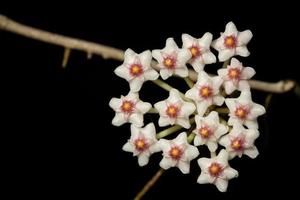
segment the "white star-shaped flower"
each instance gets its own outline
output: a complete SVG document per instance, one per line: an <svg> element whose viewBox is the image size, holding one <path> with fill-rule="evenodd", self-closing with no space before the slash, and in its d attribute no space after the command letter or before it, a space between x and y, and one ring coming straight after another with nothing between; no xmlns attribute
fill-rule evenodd
<svg viewBox="0 0 300 200"><path fill-rule="evenodd" d="M224 97L219 94L219 89L223 81L219 76L210 77L206 72L202 71L198 74L198 79L195 85L191 89L186 92L185 96L195 101L197 106L197 110L199 115L203 116L209 106L214 104L219 106L223 104L224 102Z"/></svg>
<svg viewBox="0 0 300 200"><path fill-rule="evenodd" d="M195 71L199 73L201 71L204 69L205 64L209 64L214 63L216 62L216 58L214 54L210 51L210 46L212 41L212 37L213 37L211 33L207 32L202 37L202 38L197 39L187 34L182 34L182 36L183 48L187 49L191 52L192 56L192 57L189 62L193 67Z"/></svg>
<svg viewBox="0 0 300 200"><path fill-rule="evenodd" d="M229 154L229 159L231 159L237 156L241 157L243 154L247 155L251 158L256 158L259 153L255 145L254 144L255 140L259 137L259 133L257 129L245 129L242 125L237 123L237 124L233 125L233 129L230 132L230 133L224 136L220 139L219 143L224 146Z"/></svg>
<svg viewBox="0 0 300 200"><path fill-rule="evenodd" d="M110 107L116 112L115 116L112 121L112 125L118 126L123 125L123 124L128 122L133 124L139 127L143 126L144 122L143 121L143 115L152 107L150 103L143 102L139 99L139 95L136 93L129 92L127 96L121 96L121 98L112 98L109 103Z"/></svg>
<svg viewBox="0 0 300 200"><path fill-rule="evenodd" d="M191 126L189 121L189 117L195 110L196 109L194 104L189 102L184 101L180 96L179 91L173 88L170 92L169 96L166 100L158 102L153 106L158 110L160 117L158 122L160 127L164 126L177 124L187 129Z"/></svg>
<svg viewBox="0 0 300 200"><path fill-rule="evenodd" d="M133 125L131 125L131 136L127 143L121 148L125 151L134 153L133 154L133 156L137 156L138 158L138 162L140 166L144 166L148 164L150 155L153 153L160 151L160 149L157 143L155 127L153 123L149 124L143 128L139 128Z"/></svg>
<svg viewBox="0 0 300 200"><path fill-rule="evenodd" d="M242 63L237 60L236 58L232 58L231 61L230 66L229 64L225 70L224 68L218 70L218 75L224 80L224 84L225 92L230 95L233 91L237 89L241 91L244 90L248 90L250 89L248 81L255 73L254 69L250 67L243 67Z"/></svg>
<svg viewBox="0 0 300 200"><path fill-rule="evenodd" d="M217 149L218 145L217 143L219 138L223 135L228 132L228 127L220 123L218 113L215 111L211 111L208 116L204 117L197 115L195 117L196 127L197 128L193 131L196 135L194 139L194 145L197 146L205 144L207 145L210 152L215 152Z"/></svg>
<svg viewBox="0 0 300 200"><path fill-rule="evenodd" d="M242 91L239 97L237 98L226 98L225 101L226 104L229 109L229 116L228 125L233 125L237 123L243 124L249 128L253 128L258 129L257 118L258 116L263 115L266 111L264 107L263 106L253 102L252 100L250 91Z"/></svg>
<svg viewBox="0 0 300 200"><path fill-rule="evenodd" d="M187 136L185 132L181 132L176 138L172 140L161 139L157 142L163 152L163 158L160 163L160 167L161 167L166 170L170 168L171 167L178 167L181 171L181 172L185 174L189 173L190 169L190 161L194 159L199 155L199 151L198 150L195 146L188 144L187 140Z"/></svg>
<svg viewBox="0 0 300 200"><path fill-rule="evenodd" d="M148 80L156 80L159 76L159 75L151 66L151 62L152 58L151 53L149 50L143 52L139 54L136 54L133 50L129 49L128 48L125 52L124 56L124 60L123 64L118 67L114 71L116 75L125 79L129 82L131 92L138 92L141 88L144 82Z"/></svg>
<svg viewBox="0 0 300 200"><path fill-rule="evenodd" d="M216 49L219 53L218 55L219 61L223 62L227 60L235 55L239 55L245 57L249 56L250 54L246 46L251 39L253 35L251 31L250 30L246 30L241 32L238 31L234 23L233 22L229 22L226 26L224 34L223 32L219 38L212 42L212 47Z"/></svg>
<svg viewBox="0 0 300 200"><path fill-rule="evenodd" d="M168 38L166 42L166 46L164 49L158 50L158 49L152 51L152 57L156 59L158 63L158 67L160 68L160 74L162 78L164 80L168 78L174 74L179 76L182 77L187 77L188 75L188 70L186 64L191 57L192 56L189 50L185 49L179 49L173 38Z"/></svg>
<svg viewBox="0 0 300 200"><path fill-rule="evenodd" d="M215 184L218 190L222 192L226 192L228 185L228 180L229 180L238 176L238 171L230 167L228 163L228 153L226 150L222 149L218 155L219 156L217 156L213 158L202 158L198 159L198 163L201 169L201 173L197 181L198 183L203 184L209 183L214 184Z"/></svg>

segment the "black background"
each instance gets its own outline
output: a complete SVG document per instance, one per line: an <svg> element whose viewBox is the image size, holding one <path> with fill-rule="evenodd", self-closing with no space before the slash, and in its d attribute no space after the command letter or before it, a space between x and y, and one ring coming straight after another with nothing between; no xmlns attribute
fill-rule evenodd
<svg viewBox="0 0 300 200"><path fill-rule="evenodd" d="M4 173L8 178L5 183L11 197L18 195L25 197L73 197L109 199L118 198L131 200L134 196L159 168L160 155L154 155L147 166L142 168L138 166L136 158L121 150L122 145L126 142L130 134L128 125L113 127L111 123L114 113L107 104L111 98L127 94L128 86L124 80L116 76L113 71L121 62L110 60L105 60L98 56L88 60L83 52L73 51L66 69L61 68L63 48L36 41L6 32L0 30L0 59L2 83L3 115L3 130L2 134L9 137L2 153L5 169ZM2 7L0 13L22 23L57 33L101 43L122 49L131 48L137 52L149 49L163 48L166 38L173 36L180 46L182 32L200 38L207 30L217 38L227 22L233 20L239 30L251 29L254 35L248 47L251 53L250 57L241 59L244 64L255 68L257 73L254 78L267 81L276 81L284 79L300 80L297 67L298 50L292 48L299 46L298 35L300 31L295 30L297 14L292 8L281 5L275 9L273 4L263 7L259 5L246 5L236 9L233 2L222 5L219 10L213 5L207 5L187 3L162 5L146 3L136 5L93 5L76 7L70 6L62 7L58 4L41 3L26 9L19 4L9 8ZM295 192L296 184L291 182L299 178L297 141L299 132L296 116L299 112L299 99L291 92L280 95L274 95L266 115L259 120L261 135L256 144L261 154L254 160L245 157L231 161L232 167L240 171L240 177L229 182L228 193L220 193L213 185L200 185L196 183L200 170L196 162L192 162L192 174L184 175L177 169L169 169L143 199L190 199L194 198L229 199L239 199L245 197L259 198L263 195L279 195L292 196ZM141 92L141 99L153 103L168 96L166 92L147 82ZM254 101L263 104L266 94L254 90L253 95ZM153 116L146 116L146 122L158 119ZM170 79L175 85L183 84L175 79ZM201 148L204 153L208 150ZM218 68L212 67L212 71Z"/></svg>

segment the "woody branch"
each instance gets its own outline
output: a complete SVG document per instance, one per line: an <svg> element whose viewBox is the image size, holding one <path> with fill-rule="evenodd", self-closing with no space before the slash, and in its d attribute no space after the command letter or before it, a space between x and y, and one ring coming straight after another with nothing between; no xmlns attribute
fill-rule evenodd
<svg viewBox="0 0 300 200"><path fill-rule="evenodd" d="M5 16L0 15L0 30L2 30L10 32L33 39L56 45L61 46L65 48L64 60L63 61L63 66L65 66L68 58L70 54L70 50L76 50L83 51L87 53L89 58L93 54L101 56L106 59L112 59L122 61L124 56L124 51L119 49L104 45L92 42L61 35L42 30L21 24L10 19ZM291 90L295 87L296 83L291 80L282 80L276 83L273 83L256 80L248 80L251 88L267 92L276 93L282 93L287 92ZM197 78L197 73L191 69L189 72L189 78L195 82ZM153 66L155 67L155 63Z"/></svg>

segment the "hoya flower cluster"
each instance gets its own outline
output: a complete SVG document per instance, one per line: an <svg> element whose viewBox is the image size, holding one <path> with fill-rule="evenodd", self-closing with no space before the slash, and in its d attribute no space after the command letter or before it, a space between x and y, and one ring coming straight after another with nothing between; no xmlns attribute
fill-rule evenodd
<svg viewBox="0 0 300 200"><path fill-rule="evenodd" d="M164 48L151 51L147 50L139 54L130 49L126 50L123 64L116 68L115 72L118 76L127 80L131 89L127 95L120 98L112 98L109 104L116 114L112 121L112 125L119 126L127 122L131 124L131 136L123 147L123 151L132 152L138 159L138 164L142 166L147 165L151 154L160 152L163 156L159 166L166 170L172 167L177 167L182 173L186 174L190 172L190 162L198 157L197 163L202 170L197 182L201 184L208 183L215 184L219 191L223 192L227 190L228 180L238 176L238 171L230 167L229 160L244 155L254 159L259 153L254 143L259 135L257 117L265 113L264 107L252 101L248 80L256 73L253 68L244 66L237 58L249 56L249 52L246 46L253 36L250 30L239 32L233 22L229 22L220 37L214 40L212 33L206 33L200 38L195 38L187 34L182 34L182 47L180 48L173 38L168 38ZM199 76L197 80L185 94L174 88L169 90L169 97L152 105L139 99L139 93L145 81L154 81L160 78L165 80L172 76L176 76L180 78L188 78L189 70L195 70ZM143 115L151 110L160 115L157 125L161 127L170 126L178 126L185 130L175 136L170 140L162 138L156 131L154 123L144 124ZM207 73L203 70L208 65L218 61L224 63L214 76ZM201 145L206 145L211 154L209 158L203 157L197 147ZM211 51L212 46L218 53L217 58ZM156 66L152 67L155 60Z"/></svg>

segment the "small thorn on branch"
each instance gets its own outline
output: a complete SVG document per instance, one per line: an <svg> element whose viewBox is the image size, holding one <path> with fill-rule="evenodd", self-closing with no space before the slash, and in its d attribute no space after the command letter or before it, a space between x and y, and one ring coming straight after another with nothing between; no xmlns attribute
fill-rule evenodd
<svg viewBox="0 0 300 200"><path fill-rule="evenodd" d="M62 66L64 68L66 68L70 55L71 51L71 49L67 48L65 48L63 57Z"/></svg>

